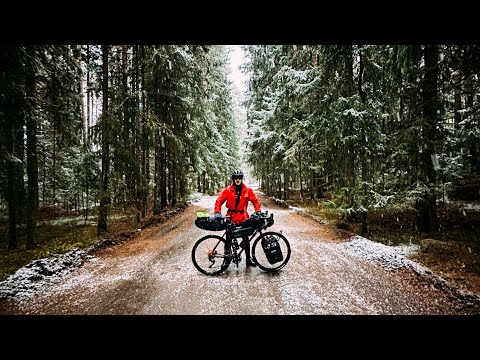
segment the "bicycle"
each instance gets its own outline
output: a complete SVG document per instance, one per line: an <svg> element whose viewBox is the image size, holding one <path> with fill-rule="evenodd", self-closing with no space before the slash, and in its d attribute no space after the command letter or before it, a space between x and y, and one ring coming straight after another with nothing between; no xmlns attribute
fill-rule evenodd
<svg viewBox="0 0 480 360"><path fill-rule="evenodd" d="M241 255L247 242L253 241L251 248L252 261L263 271L272 272L282 269L289 261L291 254L290 244L284 235L276 231L262 232L274 224L273 214L268 215L268 211L258 214L254 214L242 224L236 225L225 216L219 221L205 213L197 213L196 225L202 229L215 231L225 230L222 236L210 234L198 239L192 249L192 261L197 270L206 275L217 275L227 270L232 262L238 267L241 260ZM240 244L236 239L245 238ZM198 214L208 215L202 217Z"/></svg>

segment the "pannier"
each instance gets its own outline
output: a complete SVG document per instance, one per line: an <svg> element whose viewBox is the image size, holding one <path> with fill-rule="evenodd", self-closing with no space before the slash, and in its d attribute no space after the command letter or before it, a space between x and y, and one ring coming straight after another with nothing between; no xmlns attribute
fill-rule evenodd
<svg viewBox="0 0 480 360"><path fill-rule="evenodd" d="M261 243L263 249L269 263L272 264L283 260L283 255L280 246L276 237L271 235L262 238Z"/></svg>

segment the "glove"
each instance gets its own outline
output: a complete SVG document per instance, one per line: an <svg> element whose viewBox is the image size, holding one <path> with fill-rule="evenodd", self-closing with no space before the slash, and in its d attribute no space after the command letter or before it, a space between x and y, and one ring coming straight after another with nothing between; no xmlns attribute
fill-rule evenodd
<svg viewBox="0 0 480 360"><path fill-rule="evenodd" d="M214 215L215 219L219 220L224 218L223 217L221 213L215 213Z"/></svg>

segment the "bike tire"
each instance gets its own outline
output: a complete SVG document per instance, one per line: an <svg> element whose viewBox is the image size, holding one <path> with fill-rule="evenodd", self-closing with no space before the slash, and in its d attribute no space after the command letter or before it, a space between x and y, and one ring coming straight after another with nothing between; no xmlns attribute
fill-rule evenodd
<svg viewBox="0 0 480 360"><path fill-rule="evenodd" d="M290 258L291 254L291 248L289 243L285 236L277 232L270 231L263 233L257 237L254 241L252 245L252 257L255 262L259 268L267 272L272 272L277 271L283 268L288 262ZM280 247L282 255L282 259L279 261L272 264L269 262L267 257L262 247L261 243L262 239L270 237L270 236L275 237Z"/></svg>
<svg viewBox="0 0 480 360"><path fill-rule="evenodd" d="M229 243L227 243L225 239L216 235L208 235L197 240L192 249L192 261L196 269L200 272L206 275L217 275L225 271L231 263L231 248ZM209 252L210 250L214 253Z"/></svg>

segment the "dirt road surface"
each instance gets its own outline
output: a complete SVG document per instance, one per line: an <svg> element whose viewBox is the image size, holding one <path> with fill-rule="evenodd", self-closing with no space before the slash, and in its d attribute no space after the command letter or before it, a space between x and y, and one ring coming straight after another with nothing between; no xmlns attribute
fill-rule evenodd
<svg viewBox="0 0 480 360"><path fill-rule="evenodd" d="M0 314L27 314L126 315L130 314L173 315L202 315L206 314L227 315L261 314L268 315L297 315L326 314L330 315L395 314L470 314L458 301L408 269L389 271L375 263L348 251L337 231L291 209L280 208L271 203L259 192L263 211L274 212L275 223L269 230L282 231L291 244L292 254L289 263L277 273L266 273L258 268L245 267L245 260L237 267L232 263L226 272L217 276L206 276L196 270L191 260L191 250L196 240L209 233L194 226L197 211L212 211L215 197L204 197L166 223L142 230L135 237L124 243L103 249L81 267L29 298L6 301Z"/></svg>

